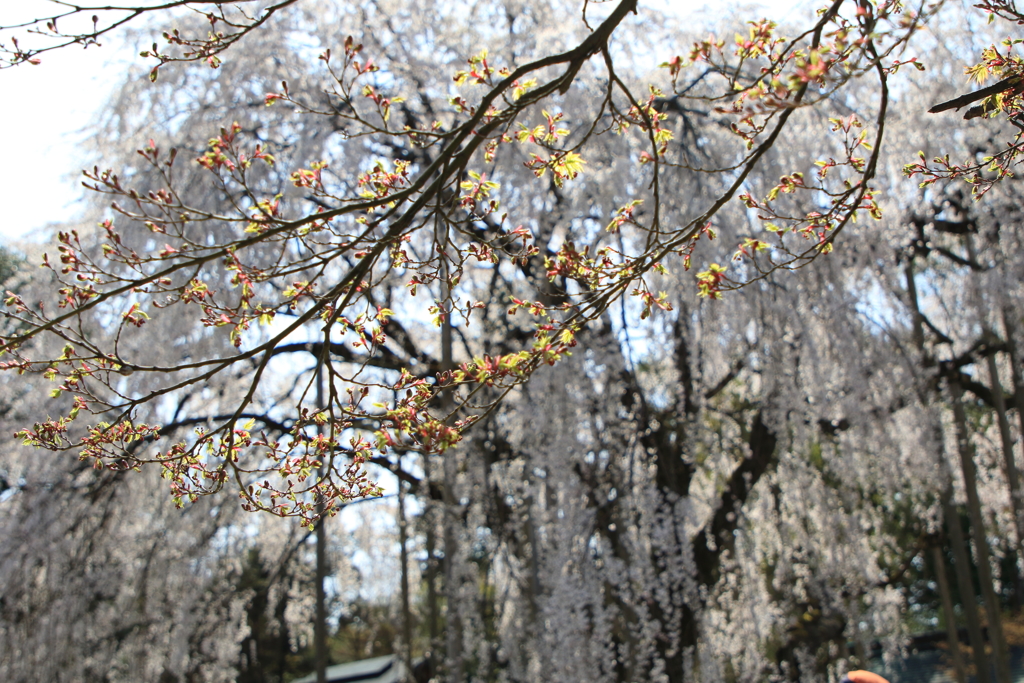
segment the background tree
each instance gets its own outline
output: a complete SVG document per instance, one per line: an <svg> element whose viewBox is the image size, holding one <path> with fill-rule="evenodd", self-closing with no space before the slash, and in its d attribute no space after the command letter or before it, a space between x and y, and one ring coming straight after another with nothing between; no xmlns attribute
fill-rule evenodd
<svg viewBox="0 0 1024 683"><path fill-rule="evenodd" d="M147 128L145 163L115 177L96 170L92 182L120 198L115 224L103 205L62 242L64 293L40 279L13 290L19 417L113 407L132 419L86 435L105 470L59 460L50 472L17 467L40 487L22 486L3 505L25 531L2 561L41 554L37 501L58 489L68 499L67 523L106 516L66 481L106 482L120 516L148 510L154 481L125 470L158 459L181 499L241 481L247 504L305 516L357 494L363 466L406 482L423 585L400 606L366 606L366 620L398 633L450 680L535 680L549 676L600 680L812 680L863 660L879 635L894 654L911 628L902 611L917 604L937 610L935 598L915 592L926 551L941 530L943 494L962 494L950 378L967 388L966 440L975 446L982 490L1004 491L997 458L1003 425L983 403L984 347L971 335L997 311L1019 311L984 303L1000 286L975 281L955 239L932 257L925 274L907 279L907 232L849 219L856 209L875 214L874 188L892 187L889 216L907 216L898 179L926 106L909 85L887 93L895 52L929 14L837 1L792 51L768 23L755 22L733 56L713 41L697 42L690 71L673 57L655 74L649 56L686 42L672 20L633 23L624 3L584 26L576 6L282 5L212 72L165 60L155 81L126 86L96 144L122 164L137 157L129 131ZM241 519L230 507L196 500L181 513L164 512L141 530L207 529L204 544L160 545L166 605L201 588L228 601L197 627L176 616L160 628L180 628L173 649L147 648L154 631L140 631L132 661L108 646L95 675L129 679L141 669L188 679L281 674L263 656L310 622L300 529ZM51 595L32 592L31 560L1 564L36 619L56 619ZM62 642L78 653L74 635L29 627L15 615L4 619L15 643ZM28 431L29 439L68 449L81 438L74 424L53 419ZM41 671L81 671L81 657L64 661L6 661L14 681ZM50 328L65 338L20 337L70 295L73 316ZM110 610L105 622L80 590L74 607L106 635L128 610ZM706 266L697 283L713 299L733 281L753 283L716 301L698 300L685 263ZM145 536L96 534L135 563ZM338 54L303 72L308 56L335 45L342 26L354 39ZM983 523L1009 530L999 496L984 494ZM107 570L114 564L77 535L56 536ZM327 374L328 414L313 410L317 371ZM531 64L537 73L519 73L502 91L500 65ZM838 253L791 273L831 244L841 229ZM896 138L890 158L876 142L883 124ZM52 366L62 395L43 405ZM154 435L184 444L155 452ZM362 638L343 617L341 640ZM215 627L224 651L205 653ZM212 144L207 131L233 121ZM198 321L172 312L201 309ZM295 618L276 613L286 598Z"/></svg>

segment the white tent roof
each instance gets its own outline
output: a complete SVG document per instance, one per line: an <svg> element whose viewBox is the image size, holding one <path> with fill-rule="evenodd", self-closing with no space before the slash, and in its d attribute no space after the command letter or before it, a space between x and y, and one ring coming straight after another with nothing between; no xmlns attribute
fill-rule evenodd
<svg viewBox="0 0 1024 683"><path fill-rule="evenodd" d="M400 683L406 679L405 667L398 657L390 655L327 667L326 674L328 683ZM293 683L316 683L316 673L295 680Z"/></svg>

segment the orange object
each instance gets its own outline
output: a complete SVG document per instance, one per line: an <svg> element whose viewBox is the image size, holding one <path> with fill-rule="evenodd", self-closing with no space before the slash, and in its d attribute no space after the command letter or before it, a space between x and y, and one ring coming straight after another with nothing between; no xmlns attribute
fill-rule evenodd
<svg viewBox="0 0 1024 683"><path fill-rule="evenodd" d="M879 675L866 670L855 670L847 673L846 678L852 683L889 683L886 679Z"/></svg>

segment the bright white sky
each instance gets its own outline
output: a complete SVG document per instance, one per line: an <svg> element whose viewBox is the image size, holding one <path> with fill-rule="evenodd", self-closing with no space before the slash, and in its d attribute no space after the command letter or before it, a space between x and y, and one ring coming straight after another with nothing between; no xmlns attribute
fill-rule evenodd
<svg viewBox="0 0 1024 683"><path fill-rule="evenodd" d="M59 221L74 214L74 204L82 195L79 176L82 161L75 156L85 135L81 131L105 100L121 71L107 65L113 57L110 50L95 47L87 50L67 49L52 53L38 66L26 65L0 71L0 83L6 104L0 108L0 127L4 160L0 167L0 202L5 208L0 240L31 236L49 223Z"/></svg>
<svg viewBox="0 0 1024 683"><path fill-rule="evenodd" d="M5 209L0 228L0 245L16 240L45 237L47 225L65 220L75 214L75 204L82 196L80 173L82 165L80 146L85 137L83 128L88 125L125 72L124 60L132 57L111 44L87 49L67 48L44 55L42 64L0 70L0 91L6 104L0 107L0 133L4 159L0 166L0 203ZM39 0L5 0L6 7L0 10L0 26L20 20L27 7L45 7ZM646 0L644 4L661 9L697 8L704 4L695 0ZM776 7L775 13L791 14L800 1L764 0L760 5Z"/></svg>

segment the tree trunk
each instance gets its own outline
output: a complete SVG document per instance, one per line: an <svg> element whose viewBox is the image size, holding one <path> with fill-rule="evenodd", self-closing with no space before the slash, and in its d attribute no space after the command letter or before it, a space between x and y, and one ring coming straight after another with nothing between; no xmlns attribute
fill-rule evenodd
<svg viewBox="0 0 1024 683"><path fill-rule="evenodd" d="M314 633L315 662L317 683L327 683L326 672L328 657L327 647L326 598L324 584L327 574L326 547L327 541L324 511L322 503L318 503L317 510L319 517L316 523L316 545L315 578L316 598ZM316 371L316 398L318 411L322 411L325 407L323 380L323 358L321 358ZM327 469L322 465L317 478L322 481ZM327 346L325 343L325 354Z"/></svg>
<svg viewBox="0 0 1024 683"><path fill-rule="evenodd" d="M444 570L446 609L445 633L446 637L446 662L449 683L462 683L462 632L458 590L459 586L456 571L455 559L458 549L456 507L456 502L453 491L456 476L455 461L452 454L446 454L444 462Z"/></svg>
<svg viewBox="0 0 1024 683"><path fill-rule="evenodd" d="M1006 341L1010 362L1012 386L1015 400L1013 406L1016 410L1019 424L1019 433L1024 440L1024 381L1021 374L1021 360L1019 356L1016 340L1016 326L1014 322L1014 314L1005 307L1002 310L1003 323L1006 334ZM1024 538L1018 531L1018 539L1017 576L1021 577L1024 569L1021 565L1024 561ZM1019 613L1024 597L1024 586L1014 594L1015 611ZM1015 504L1024 508L1024 499L1022 499L1022 492L1018 489L1016 494ZM1024 527L1024 518L1019 522Z"/></svg>
<svg viewBox="0 0 1024 683"><path fill-rule="evenodd" d="M977 488L976 471L962 401L962 390L958 382L952 381L949 384L957 433L958 447L967 499L971 530L982 593L985 604L989 636L992 643L997 683L1011 683L1008 653L1002 630L1000 607L995 593L990 563L988 544Z"/></svg>
<svg viewBox="0 0 1024 683"><path fill-rule="evenodd" d="M407 680L412 681L413 663L412 621L410 603L410 594L407 522L405 506L404 486L400 475L397 479L398 493L398 503L397 510L400 550L401 578L402 646L402 654L406 669ZM399 458L397 467L399 476L401 472L401 459Z"/></svg>
<svg viewBox="0 0 1024 683"><path fill-rule="evenodd" d="M530 549L530 589L529 602L531 611L530 619L536 628L537 620L540 610L541 585L540 572L540 552L536 521L534 517L534 509L535 501L532 494L525 497L524 502L527 511L526 528L526 534ZM536 482L531 476L531 487L536 487Z"/></svg>
<svg viewBox="0 0 1024 683"><path fill-rule="evenodd" d="M734 469L721 495L717 509L708 523L691 540L698 584L709 592L717 583L721 575L720 570L724 552L734 546L733 532L738 528L742 517L739 513L756 484L775 462L775 452L778 439L763 418L763 414L760 410L753 418L748 439L749 452ZM684 610L679 646L680 660L687 649L696 648L699 632L695 614L687 604ZM686 680L687 671L680 669L680 679L669 678L675 683Z"/></svg>
<svg viewBox="0 0 1024 683"><path fill-rule="evenodd" d="M941 597L949 650L953 664L957 683L966 683L966 671L960 646L952 597L948 581L948 576L946 570L945 558L939 545L933 545L931 549L933 562L935 566L935 574Z"/></svg>
<svg viewBox="0 0 1024 683"><path fill-rule="evenodd" d="M949 541L953 554L957 581L968 630L968 635L973 654L973 660L977 671L976 678L978 683L990 683L990 669L985 649L985 641L982 633L976 598L970 571L971 566L959 517L952 503L952 490L950 485L943 494L943 509Z"/></svg>
<svg viewBox="0 0 1024 683"><path fill-rule="evenodd" d="M962 604L975 666L977 683L990 683L990 672L972 579L971 564L959 516L953 504L953 487L952 476L942 447L943 441L942 430L936 419L934 425L939 451L937 455L937 462L942 480L941 503L945 521L947 538L952 552L955 573Z"/></svg>
<svg viewBox="0 0 1024 683"><path fill-rule="evenodd" d="M988 355L987 361L994 406L997 414L1003 453L1003 467L1009 490L1016 540L1015 549L1018 558L1024 555L1024 513L1020 493L1019 475L1014 456L1014 447L1007 415L1004 397L994 353ZM1021 589L1021 574L1015 561L1013 576L1014 602L1019 604Z"/></svg>
<svg viewBox="0 0 1024 683"><path fill-rule="evenodd" d="M458 583L455 560L458 550L455 485L458 474L456 458L452 452L442 453L444 478L443 493L444 513L443 520L444 564L446 611L446 662L449 683L461 683L463 676L462 645L462 626L459 612ZM446 253L447 241L447 231L443 230L439 218L437 247L441 257L440 268L442 294L440 304L443 311L443 319L441 325L441 372L450 370L454 367L453 354L453 333L451 319L452 312L448 262ZM441 392L440 410L446 414L453 410L454 404L450 392Z"/></svg>
<svg viewBox="0 0 1024 683"><path fill-rule="evenodd" d="M953 492L952 480L943 449L938 452L937 457L943 480L943 487L941 492L942 506L947 529L947 535L953 555L956 577L967 624L969 640L977 673L976 677L977 683L990 683L988 662L971 575L969 557L959 518L952 502ZM913 337L914 343L924 362L929 362L924 346L924 319L920 309L913 268L913 259L909 259L905 268L907 291L913 315ZM955 635L955 622L952 618L952 599L947 610L945 593L948 593L948 582L940 581L940 590L944 591L943 602L947 623L952 625ZM936 442L941 445L944 441L941 426L935 420ZM950 648L959 654L959 639L954 635L950 640ZM937 561L935 571L945 573L945 564ZM953 403L959 407L958 396ZM958 668L958 677L962 673ZM927 397L922 398L927 403Z"/></svg>
<svg viewBox="0 0 1024 683"><path fill-rule="evenodd" d="M326 545L327 541L324 516L317 520L316 533L316 564L315 571L316 593L316 603L314 632L315 650L315 660L317 683L326 683L327 649L326 598L324 584L327 572L326 553Z"/></svg>
<svg viewBox="0 0 1024 683"><path fill-rule="evenodd" d="M434 510L435 506L431 491L432 485L430 459L426 454L423 459L425 491L423 517L425 528L426 571L428 626L428 632L430 645L429 656L429 670L434 673L438 670L440 646L439 633L439 611L437 585L438 567L436 552L436 531Z"/></svg>

